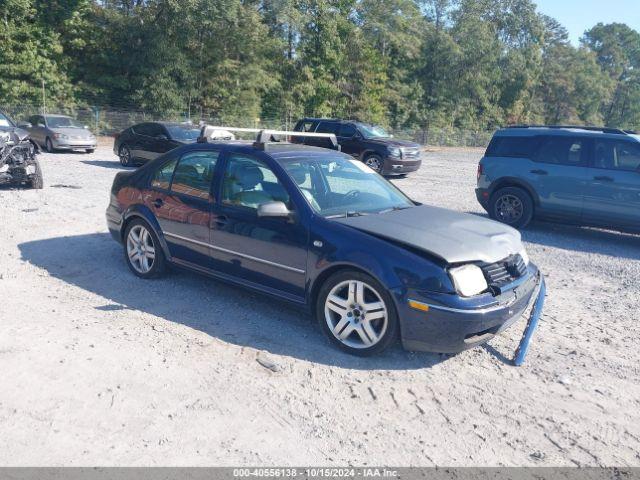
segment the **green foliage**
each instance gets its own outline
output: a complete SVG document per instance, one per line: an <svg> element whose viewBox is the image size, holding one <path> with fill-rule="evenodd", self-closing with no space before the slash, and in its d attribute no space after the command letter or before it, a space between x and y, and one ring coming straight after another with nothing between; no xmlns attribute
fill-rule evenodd
<svg viewBox="0 0 640 480"><path fill-rule="evenodd" d="M394 129L419 130L423 137L440 136L455 140L454 131L482 132L506 123L569 122L640 128L640 33L622 24L598 25L586 32L580 47L570 45L566 31L558 22L537 12L531 0L0 0L0 104L40 104L44 80L48 101L70 105L100 105L145 112L150 116L218 118L221 122L289 124L302 115L349 117L383 124Z"/></svg>

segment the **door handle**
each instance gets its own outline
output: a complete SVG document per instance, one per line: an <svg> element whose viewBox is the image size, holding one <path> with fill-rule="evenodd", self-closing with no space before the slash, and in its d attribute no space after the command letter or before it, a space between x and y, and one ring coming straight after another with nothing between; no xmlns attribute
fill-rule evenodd
<svg viewBox="0 0 640 480"><path fill-rule="evenodd" d="M593 178L598 181L609 182L614 182L614 180L612 177L606 176L597 176Z"/></svg>
<svg viewBox="0 0 640 480"><path fill-rule="evenodd" d="M154 200L153 205L157 208L158 208L162 207L163 203L164 203L162 199L160 198L158 198Z"/></svg>
<svg viewBox="0 0 640 480"><path fill-rule="evenodd" d="M222 215L221 215L217 217L216 216L215 222L217 225L221 227L227 224L228 220L226 216Z"/></svg>
<svg viewBox="0 0 640 480"><path fill-rule="evenodd" d="M549 173L545 170L538 169L536 170L532 170L529 172L535 174L540 175L546 175Z"/></svg>

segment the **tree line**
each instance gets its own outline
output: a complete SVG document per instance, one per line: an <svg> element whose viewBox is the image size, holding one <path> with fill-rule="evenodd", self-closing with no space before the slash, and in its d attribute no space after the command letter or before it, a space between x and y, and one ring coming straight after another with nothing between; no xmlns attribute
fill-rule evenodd
<svg viewBox="0 0 640 480"><path fill-rule="evenodd" d="M396 128L450 128L484 130L512 123L593 124L631 129L640 127L640 33L623 24L599 24L585 32L578 47L570 43L567 30L555 20L540 13L532 0L0 0L0 105L39 104L44 91L50 102L68 105L108 105L116 108L142 110L158 116L186 113L232 121L272 118L291 120L307 115L355 118Z"/></svg>

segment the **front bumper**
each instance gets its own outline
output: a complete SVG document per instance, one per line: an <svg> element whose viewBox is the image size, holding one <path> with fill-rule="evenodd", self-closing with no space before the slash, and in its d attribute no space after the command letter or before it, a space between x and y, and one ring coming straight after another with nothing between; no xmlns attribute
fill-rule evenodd
<svg viewBox="0 0 640 480"><path fill-rule="evenodd" d="M382 173L385 175L396 175L405 174L417 171L421 166L422 162L421 158L409 160L403 160L402 158L392 157L387 157L384 161L383 169Z"/></svg>
<svg viewBox="0 0 640 480"><path fill-rule="evenodd" d="M431 301L426 298L420 298L414 292L408 293L395 292L401 325L402 342L405 349L415 351L426 351L442 353L457 353L480 345L490 340L517 322L534 304L543 291L544 278L534 265L530 265L528 275L515 283L502 294L493 298L493 304L479 305L475 308L465 308L460 305L446 305L437 300ZM425 312L414 310L408 306L408 298L414 299L429 306L429 310Z"/></svg>
<svg viewBox="0 0 640 480"><path fill-rule="evenodd" d="M96 149L97 145L97 140L83 139L53 139L52 142L54 148L60 150L67 150Z"/></svg>

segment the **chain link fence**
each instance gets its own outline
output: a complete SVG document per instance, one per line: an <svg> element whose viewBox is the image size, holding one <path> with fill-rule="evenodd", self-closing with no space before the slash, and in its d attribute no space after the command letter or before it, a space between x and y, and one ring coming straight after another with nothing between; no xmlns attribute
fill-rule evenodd
<svg viewBox="0 0 640 480"><path fill-rule="evenodd" d="M130 109L120 109L107 106L86 106L48 105L45 110L41 105L21 105L5 106L1 108L17 122L28 121L31 116L45 113L69 115L85 125L96 135L110 136L138 123L153 121L191 122L196 124L202 121L210 124L252 128L267 128L287 130L293 129L296 120L273 117L260 119L238 118L225 118L203 115L194 116L187 113L179 113L159 115L147 111ZM486 148L494 132L485 130L475 131L454 128L430 127L431 128L395 129L388 129L396 138L409 140L428 146L478 147Z"/></svg>

